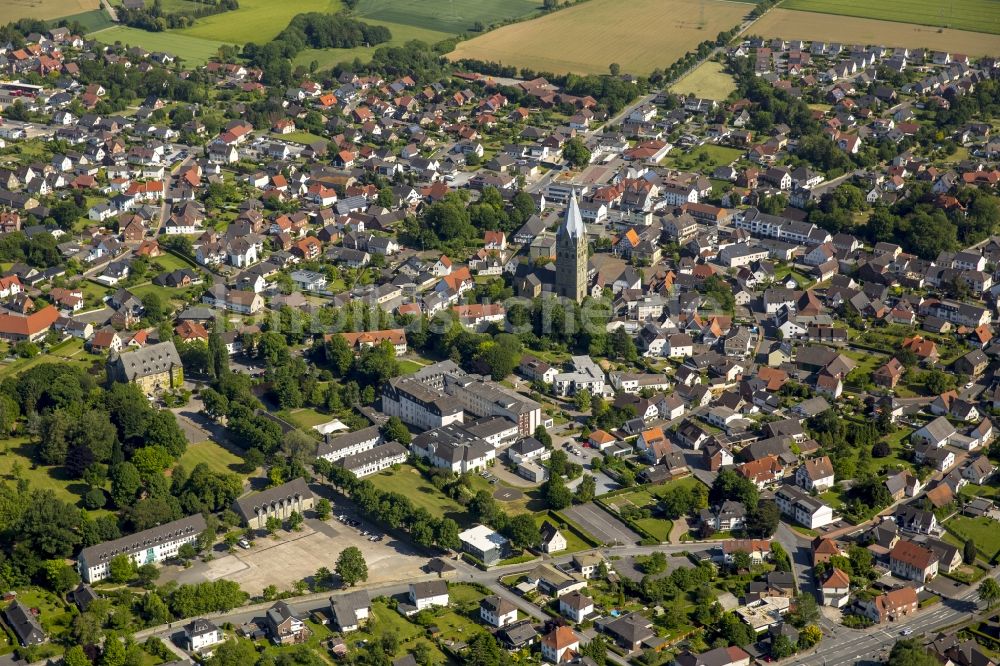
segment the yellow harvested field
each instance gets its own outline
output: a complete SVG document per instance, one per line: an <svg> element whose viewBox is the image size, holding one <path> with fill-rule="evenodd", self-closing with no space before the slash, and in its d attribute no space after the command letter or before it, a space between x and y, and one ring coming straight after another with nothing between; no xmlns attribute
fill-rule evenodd
<svg viewBox="0 0 1000 666"><path fill-rule="evenodd" d="M44 19L54 19L90 11L99 8L99 0L0 0L0 25L15 21L21 18Z"/></svg>
<svg viewBox="0 0 1000 666"><path fill-rule="evenodd" d="M1000 55L1000 38L996 35L886 21L793 10L772 9L750 27L748 34L789 39L814 40L849 43L874 44L893 47L925 48L958 52L971 56Z"/></svg>
<svg viewBox="0 0 1000 666"><path fill-rule="evenodd" d="M670 87L671 91L678 94L693 95L702 98L717 100L725 100L735 88L735 82L731 75L725 72L722 64L714 61L706 61Z"/></svg>
<svg viewBox="0 0 1000 666"><path fill-rule="evenodd" d="M452 59L473 58L556 73L607 73L609 64L618 63L624 73L645 74L657 68L665 68L703 41L714 40L718 33L733 28L752 10L753 4L714 0L590 0L570 8L554 12L539 18L503 27L471 40L460 42L448 57Z"/></svg>

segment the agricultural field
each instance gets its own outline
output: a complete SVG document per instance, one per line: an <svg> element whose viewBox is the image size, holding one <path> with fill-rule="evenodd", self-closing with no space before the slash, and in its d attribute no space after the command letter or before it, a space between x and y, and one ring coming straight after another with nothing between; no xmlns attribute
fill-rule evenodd
<svg viewBox="0 0 1000 666"><path fill-rule="evenodd" d="M263 43L271 40L286 27L296 14L311 12L335 12L341 9L340 0L297 0L293 2L273 2L269 0L241 0L239 9L199 19L193 26L180 30L170 31L170 35L178 35L231 44L243 44L249 42Z"/></svg>
<svg viewBox="0 0 1000 666"><path fill-rule="evenodd" d="M98 9L100 0L3 0L0 4L0 24L5 24L23 18L46 19L44 20L55 19Z"/></svg>
<svg viewBox="0 0 1000 666"><path fill-rule="evenodd" d="M187 66L202 65L215 55L224 42L172 32L160 32L156 33L123 26L118 26L94 33L94 39L107 44L120 43L131 46L137 46L152 51L161 51L181 57Z"/></svg>
<svg viewBox="0 0 1000 666"><path fill-rule="evenodd" d="M503 27L471 40L460 42L449 58L474 58L557 73L571 72L583 74L606 73L610 63L617 62L625 73L646 74L659 67L666 67L703 41L713 39L719 32L731 29L747 15L751 5L717 0L702 0L697 5L689 0L636 0L626 3L615 0L592 0L536 19Z"/></svg>
<svg viewBox="0 0 1000 666"><path fill-rule="evenodd" d="M725 100L735 89L735 82L731 75L725 72L722 64L714 61L706 61L670 87L671 91L677 94L689 95L716 100Z"/></svg>
<svg viewBox="0 0 1000 666"><path fill-rule="evenodd" d="M752 25L751 33L767 38L778 37L789 39L816 40L849 43L876 44L892 47L926 48L936 50L944 50L963 53L971 57L996 54L998 41L997 36L984 33L944 28L934 28L897 22L777 8L770 11Z"/></svg>
<svg viewBox="0 0 1000 666"><path fill-rule="evenodd" d="M995 0L952 0L946 3L929 0L884 0L880 2L870 2L866 0L785 0L781 6L785 9L894 21L921 25L1000 34L1000 4Z"/></svg>
<svg viewBox="0 0 1000 666"><path fill-rule="evenodd" d="M391 30L394 25L411 26L427 30L457 34L472 30L475 23L479 22L487 26L494 22L499 22L526 16L540 9L541 2L534 0L361 0L352 14L368 22L389 25Z"/></svg>
<svg viewBox="0 0 1000 666"><path fill-rule="evenodd" d="M87 34L114 26L114 24L106 12L102 8L63 17L58 20L65 20L70 23L75 22L83 26Z"/></svg>

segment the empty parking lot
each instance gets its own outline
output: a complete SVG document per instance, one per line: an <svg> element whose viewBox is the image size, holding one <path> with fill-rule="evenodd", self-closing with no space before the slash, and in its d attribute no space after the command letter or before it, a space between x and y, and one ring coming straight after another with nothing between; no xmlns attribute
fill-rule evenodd
<svg viewBox="0 0 1000 666"><path fill-rule="evenodd" d="M578 505L563 510L563 514L575 522L587 532L596 538L607 543L635 544L640 540L640 536L630 529L626 525L591 502L586 504Z"/></svg>
<svg viewBox="0 0 1000 666"><path fill-rule="evenodd" d="M222 555L209 562L198 562L186 570L169 567L164 577L183 583L195 583L210 580L226 579L239 583L243 590L253 595L259 595L266 586L274 584L280 590L292 589L295 582L309 577L322 567L333 570L340 552L351 545L361 549L368 567L369 583L382 583L408 579L421 574L420 568L428 560L407 544L386 536L383 541L375 543L368 541L357 529L345 526L333 520L326 522L309 519L301 532L278 531L279 538L259 536L250 550L238 549L234 552Z"/></svg>

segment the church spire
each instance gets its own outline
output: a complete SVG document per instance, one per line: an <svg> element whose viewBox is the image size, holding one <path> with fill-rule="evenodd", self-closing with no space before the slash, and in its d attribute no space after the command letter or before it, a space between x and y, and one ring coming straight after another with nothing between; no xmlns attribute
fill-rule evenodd
<svg viewBox="0 0 1000 666"><path fill-rule="evenodd" d="M585 238L586 232L578 204L575 189L571 195L564 220L559 230L559 234L564 234L574 239L579 240Z"/></svg>

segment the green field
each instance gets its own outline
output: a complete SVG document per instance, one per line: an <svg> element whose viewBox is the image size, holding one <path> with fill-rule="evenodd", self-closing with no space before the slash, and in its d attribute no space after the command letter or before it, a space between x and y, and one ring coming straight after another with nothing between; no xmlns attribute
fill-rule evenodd
<svg viewBox="0 0 1000 666"><path fill-rule="evenodd" d="M353 13L360 18L411 26L430 30L460 34L471 30L477 21L487 26L495 22L501 22L529 15L541 9L541 2L534 0L361 0Z"/></svg>
<svg viewBox="0 0 1000 666"><path fill-rule="evenodd" d="M107 13L102 9L97 9L77 14L63 17L57 20L49 21L53 25L62 21L66 21L70 23L76 22L83 26L87 33L91 33L100 30L111 27L114 25Z"/></svg>
<svg viewBox="0 0 1000 666"><path fill-rule="evenodd" d="M419 27L365 18L366 23L387 26L391 32L391 38L387 43L371 47L359 47L347 49L306 49L299 53L294 60L294 64L309 67L311 63L315 62L319 71L329 69L341 62L353 62L356 58L366 62L370 60L376 48L400 46L412 40L419 40L431 45L454 36L450 33L441 31L424 29Z"/></svg>
<svg viewBox="0 0 1000 666"><path fill-rule="evenodd" d="M274 136L285 141L303 144L311 144L318 141L321 142L325 142L328 140L320 136L304 130L300 130L287 134Z"/></svg>
<svg viewBox="0 0 1000 666"><path fill-rule="evenodd" d="M979 517L975 518L963 516L956 516L945 523L945 527L956 536L963 540L972 538L979 552L986 560L993 561L1000 553L1000 530L996 521L985 517Z"/></svg>
<svg viewBox="0 0 1000 666"><path fill-rule="evenodd" d="M731 75L725 72L722 64L714 61L706 61L700 65L670 87L671 91L678 94L689 94L699 97L717 100L724 100L736 89L735 81Z"/></svg>
<svg viewBox="0 0 1000 666"><path fill-rule="evenodd" d="M152 51L160 51L172 54L182 59L186 65L202 65L215 55L224 42L175 32L162 32L156 33L128 27L117 26L94 34L97 40L106 44L114 44L118 42L130 46L137 46Z"/></svg>
<svg viewBox="0 0 1000 666"><path fill-rule="evenodd" d="M886 0L882 2L871 2L864 0L786 0L781 5L782 9L805 11L875 19L1000 34L1000 3L996 0L956 0L946 3L937 2L933 0Z"/></svg>
<svg viewBox="0 0 1000 666"><path fill-rule="evenodd" d="M245 476L239 469L243 463L243 459L217 443L213 441L208 440L203 442L188 445L187 449L177 462L189 472L200 463L206 463L211 470L220 473L233 473Z"/></svg>
<svg viewBox="0 0 1000 666"><path fill-rule="evenodd" d="M239 44L250 42L263 43L270 41L285 28L296 14L310 12L335 12L341 9L340 0L296 0L292 2L274 2L270 0L241 0L239 9L200 19L191 27L175 31L170 31L169 35L179 35L211 41Z"/></svg>

